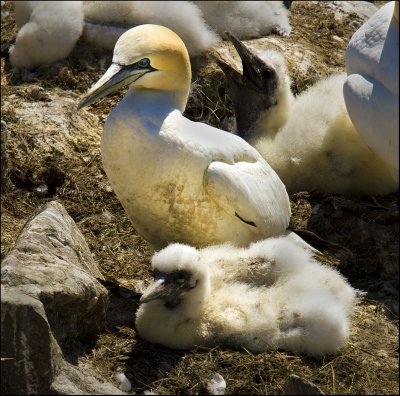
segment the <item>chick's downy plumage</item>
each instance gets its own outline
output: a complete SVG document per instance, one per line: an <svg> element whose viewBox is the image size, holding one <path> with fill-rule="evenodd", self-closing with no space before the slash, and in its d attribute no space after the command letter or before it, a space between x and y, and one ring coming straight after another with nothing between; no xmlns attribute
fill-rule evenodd
<svg viewBox="0 0 400 396"><path fill-rule="evenodd" d="M141 299L142 304L137 313L136 326L141 337L153 342L177 349L189 349L197 345L212 347L224 345L236 349L246 348L255 353L273 349L281 349L318 356L335 352L342 346L349 334L350 319L355 301L356 292L337 271L316 261L311 250L300 245L287 236L255 242L246 249L240 249L228 244L197 250L192 247L180 244L173 244L155 254L152 259L155 281L144 293Z"/></svg>

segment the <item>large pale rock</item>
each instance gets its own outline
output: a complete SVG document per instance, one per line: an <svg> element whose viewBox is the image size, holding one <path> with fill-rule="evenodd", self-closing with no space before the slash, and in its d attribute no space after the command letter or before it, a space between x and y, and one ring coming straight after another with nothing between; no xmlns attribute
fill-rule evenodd
<svg viewBox="0 0 400 396"><path fill-rule="evenodd" d="M85 239L61 204L54 201L43 206L26 224L14 247L2 262L1 271L2 290L1 297L2 357L7 359L2 366L1 389L3 394L46 394L50 393L67 394L120 394L121 392L110 384L102 384L90 371L73 366L66 362L63 357L69 358L68 353L72 351L67 347L70 340L84 340L97 334L105 322L108 295L107 291L95 278L103 278L92 257Z"/></svg>
<svg viewBox="0 0 400 396"><path fill-rule="evenodd" d="M51 383L56 371L56 366L62 362L62 354L52 334L45 312L43 304L36 298L7 287L1 286L1 342L2 358L7 359L2 361L1 380L1 394L50 394Z"/></svg>
<svg viewBox="0 0 400 396"><path fill-rule="evenodd" d="M42 210L27 223L13 249L4 260L1 271L2 275L2 284L14 287L20 291L40 299L45 306L47 317L57 340L62 343L66 337L71 337L81 339L96 334L104 321L106 309L107 291L95 278L103 278L94 261L84 238L72 219L59 202L53 201L45 206Z"/></svg>

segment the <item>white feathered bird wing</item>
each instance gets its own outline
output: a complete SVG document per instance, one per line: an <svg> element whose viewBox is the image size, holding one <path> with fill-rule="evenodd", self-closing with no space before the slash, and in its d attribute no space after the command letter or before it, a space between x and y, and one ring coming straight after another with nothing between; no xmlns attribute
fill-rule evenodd
<svg viewBox="0 0 400 396"><path fill-rule="evenodd" d="M251 163L242 161L231 164L218 161L213 161L205 172L204 179L206 189L212 198L229 213L236 216L241 220L253 227L258 228L258 232L268 235L278 235L282 233L282 230L287 228L290 217L290 206L286 192L280 180L274 173L267 163L260 159L256 162Z"/></svg>
<svg viewBox="0 0 400 396"><path fill-rule="evenodd" d="M238 136L202 123L192 121L185 118L179 111L175 111L168 116L168 122L164 123L163 132L169 135L167 139L175 141L174 146L185 147L185 150L190 157L201 157L205 166L203 178L204 187L211 198L229 214L238 218L253 227L256 234L268 236L280 235L288 228L291 212L289 198L285 186L276 173L254 148Z"/></svg>

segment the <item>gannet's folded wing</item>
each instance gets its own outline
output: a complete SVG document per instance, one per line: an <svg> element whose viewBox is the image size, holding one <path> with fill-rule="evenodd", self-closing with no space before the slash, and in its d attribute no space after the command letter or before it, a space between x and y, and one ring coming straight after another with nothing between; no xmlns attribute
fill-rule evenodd
<svg viewBox="0 0 400 396"><path fill-rule="evenodd" d="M231 164L214 160L205 172L204 177L205 188L212 198L229 213L253 228L255 233L260 233L266 236L279 235L285 231L289 223L290 215L290 202L284 185L277 175L263 159L255 162L237 162Z"/></svg>

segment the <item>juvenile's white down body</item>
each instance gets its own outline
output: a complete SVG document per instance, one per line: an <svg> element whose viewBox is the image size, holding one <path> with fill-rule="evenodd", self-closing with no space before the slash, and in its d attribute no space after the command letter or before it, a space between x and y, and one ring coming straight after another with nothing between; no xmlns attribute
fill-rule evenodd
<svg viewBox="0 0 400 396"><path fill-rule="evenodd" d="M399 37L398 2L393 1L383 6L363 25L353 34L346 51L346 68L348 76L344 83L343 92L346 105L349 115L359 134L371 150L383 160L389 169L394 180L398 183L399 177Z"/></svg>
<svg viewBox="0 0 400 396"><path fill-rule="evenodd" d="M343 95L343 86L347 77L345 73L336 74L321 80L295 98L290 89L290 80L283 55L273 49L254 55L241 41L232 39L247 70L254 65L255 72L246 77L254 83L242 85L236 75L242 76L239 72L229 72L233 69L223 62L222 67L230 84L237 124L248 126L239 130L238 134L243 137L259 151L281 178L289 192L308 191L319 191L353 195L394 193L398 188L398 183L392 176L389 168L385 162L369 148L349 117ZM267 98L268 108L254 106L251 102L253 98ZM260 78L260 71L264 68L269 70L269 76ZM264 93L251 89L256 85L266 87ZM247 93L247 100L240 99Z"/></svg>
<svg viewBox="0 0 400 396"><path fill-rule="evenodd" d="M11 65L15 67L31 69L46 63L50 63L63 58L69 55L82 33L83 27L83 13L81 1L14 1L16 22L18 29L15 45L10 47L10 59Z"/></svg>
<svg viewBox="0 0 400 396"><path fill-rule="evenodd" d="M252 145L260 152L278 174L290 192L312 190L353 195L373 194L375 195L391 193L398 189L398 183L393 179L385 162L366 145L351 121L346 109L343 96L343 85L347 75L343 73L329 77L320 81L298 96L292 103L289 109L287 122L275 133L271 130L265 129L263 123L267 125L273 122L268 113L261 117L256 129L260 134L256 133L251 141Z"/></svg>
<svg viewBox="0 0 400 396"><path fill-rule="evenodd" d="M79 107L88 105L125 85L130 85L127 94L111 112L104 127L101 145L103 164L111 185L139 234L157 248L163 247L172 242L181 242L196 246L203 246L229 241L237 245L246 246L252 241L283 234L288 225L290 216L290 202L284 185L268 164L256 150L239 137L204 124L190 121L182 115L187 101L191 79L189 56L181 39L169 29L156 25L141 25L126 32L119 39L114 50L113 63L105 74L86 95Z"/></svg>
<svg viewBox="0 0 400 396"><path fill-rule="evenodd" d="M247 249L234 247L229 244L210 247L200 250L181 244L172 244L155 254L152 259L152 267L155 272L155 280L144 293L141 299L142 303L136 314L136 327L141 337L151 342L158 343L174 349L189 349L197 345L211 347L224 345L236 349L244 347L253 352L260 352L273 349L281 349L318 356L336 352L343 344L348 336L350 321L357 293L337 271L316 261L312 255L312 251L299 245L289 237L284 237L271 238L251 244Z"/></svg>

